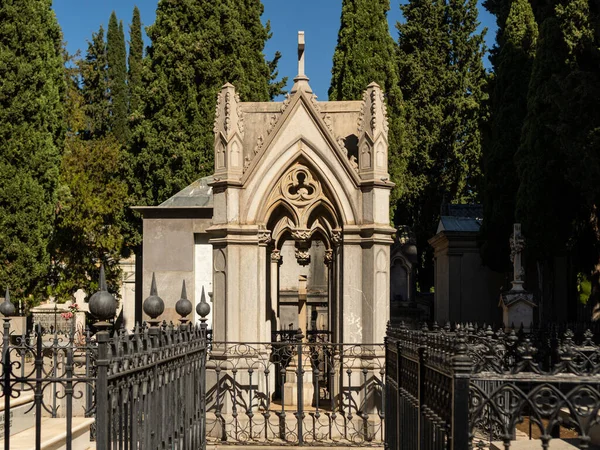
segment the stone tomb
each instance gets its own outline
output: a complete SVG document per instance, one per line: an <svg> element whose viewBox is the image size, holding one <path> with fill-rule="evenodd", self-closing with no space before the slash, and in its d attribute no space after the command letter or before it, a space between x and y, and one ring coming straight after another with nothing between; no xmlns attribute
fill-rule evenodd
<svg viewBox="0 0 600 450"><path fill-rule="evenodd" d="M298 72L289 95L282 102L242 102L232 84L225 84L218 95L214 131L214 175L195 182L159 206L137 208L143 215L143 296L148 294L153 272L166 308L162 317L174 321L178 318L174 309L183 279L195 298L202 289L212 295L211 328L217 341L271 342L273 331L304 325L297 322L297 281L299 275L307 275L308 328L329 332L333 341L356 343L382 342L389 315L390 291L390 248L394 230L389 224L389 195L393 185L388 176L388 126L384 92L375 82L366 87L361 101L318 102L304 71L305 39L300 32Z"/></svg>

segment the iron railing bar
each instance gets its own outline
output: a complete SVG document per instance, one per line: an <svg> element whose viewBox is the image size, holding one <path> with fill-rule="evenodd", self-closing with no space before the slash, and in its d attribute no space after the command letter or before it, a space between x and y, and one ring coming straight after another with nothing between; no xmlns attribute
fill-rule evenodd
<svg viewBox="0 0 600 450"><path fill-rule="evenodd" d="M3 353L2 357L3 371L3 384L4 406L4 442L5 450L10 450L10 440L11 408L10 402L12 393L11 380L11 376L12 368L10 358L10 319L4 319L3 329L4 333L3 338Z"/></svg>

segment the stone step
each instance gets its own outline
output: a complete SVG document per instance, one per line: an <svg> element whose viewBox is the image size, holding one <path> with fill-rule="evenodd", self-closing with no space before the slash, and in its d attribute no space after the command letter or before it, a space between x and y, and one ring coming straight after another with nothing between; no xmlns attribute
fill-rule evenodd
<svg viewBox="0 0 600 450"><path fill-rule="evenodd" d="M20 397L12 398L10 400L10 435L14 435L23 431L35 425L34 397L33 393L21 393ZM4 400L3 397L0 401L0 439L4 439L4 426L6 418Z"/></svg>
<svg viewBox="0 0 600 450"><path fill-rule="evenodd" d="M27 392L22 392L18 397L10 399L10 403L11 409L18 406L28 403L32 403L34 400L34 394ZM4 411L5 407L4 398L0 398L0 412Z"/></svg>
<svg viewBox="0 0 600 450"><path fill-rule="evenodd" d="M66 448L66 419L62 418L43 418L41 425L41 450L62 450ZM90 427L94 422L93 418L74 417L72 420L72 450L86 450L95 448L95 444L90 442ZM10 437L10 446L11 450L35 450L35 427L31 427ZM4 448L4 440L0 440L0 448Z"/></svg>
<svg viewBox="0 0 600 450"><path fill-rule="evenodd" d="M548 450L574 450L578 449L577 442L579 440L573 439L564 440L558 438L550 440ZM521 440L511 441L510 450L535 450L542 449L541 441L536 439L532 440ZM504 450L504 444L499 441L495 442L492 442L489 448L491 450Z"/></svg>

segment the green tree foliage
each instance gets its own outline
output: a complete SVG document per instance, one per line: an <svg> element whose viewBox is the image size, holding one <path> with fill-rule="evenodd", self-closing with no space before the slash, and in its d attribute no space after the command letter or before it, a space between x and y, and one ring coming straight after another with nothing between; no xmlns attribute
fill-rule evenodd
<svg viewBox="0 0 600 450"><path fill-rule="evenodd" d="M134 179L139 181L136 191L139 203L152 205L160 203L196 179L213 172L213 123L217 92L226 81L234 84L243 101L265 101L278 91L269 88L275 66L266 61L262 52L269 29L260 24L262 5L259 0L219 0L208 2L186 0L178 2L159 2L155 22L147 31L152 43L148 50L144 74L144 118L136 128L131 150L136 160Z"/></svg>
<svg viewBox="0 0 600 450"><path fill-rule="evenodd" d="M529 257L540 266L552 269L553 256L568 256L578 272L592 275L593 292L597 297L600 242L600 232L597 208L600 201L600 190L597 181L600 176L600 161L598 151L600 147L600 113L597 106L600 99L600 63L598 31L598 4L582 0L558 3L552 12L547 14L541 26L536 57L529 87L528 110L520 147L516 158L520 181L517 197L517 219L523 223L523 229L528 239Z"/></svg>
<svg viewBox="0 0 600 450"><path fill-rule="evenodd" d="M97 280L99 264L103 263L107 272L107 281L111 286L113 292L118 292L120 272L119 263L123 241L120 225L126 207L127 189L126 184L116 176L119 170L121 143L111 135L93 140L85 140L76 135L71 134L66 139L65 152L61 169L61 182L63 187L57 216L53 254L55 262L53 273L54 278L52 292L59 300L66 300L79 288L91 293L98 289Z"/></svg>
<svg viewBox="0 0 600 450"><path fill-rule="evenodd" d="M566 177L571 165L566 159L560 140L562 80L568 71L566 64L567 47L562 35L560 20L556 17L548 17L541 26L536 58L534 63L529 87L528 110L523 130L521 145L516 157L516 161L520 182L517 197L516 219L523 223L523 230L528 239L528 252L538 261L564 252L571 233L576 213L576 194Z"/></svg>
<svg viewBox="0 0 600 450"><path fill-rule="evenodd" d="M86 139L105 136L110 128L109 115L110 117L109 92L107 51L104 35L104 28L100 26L99 31L92 34L92 40L88 42L88 47L85 58L77 62L80 69L81 80L83 88L82 93L84 105L84 112L86 119L86 123L82 130Z"/></svg>
<svg viewBox="0 0 600 450"><path fill-rule="evenodd" d="M481 138L480 128L484 113L486 75L481 61L485 50L483 40L485 31L478 33L476 0L412 0L401 6L405 22L397 25L399 32L399 68L400 86L404 99L404 126L402 156L407 165L406 190L396 215L396 222L410 225L415 233L420 254L421 268L418 277L421 290L427 290L433 283L430 249L427 240L435 233L441 203L444 199L449 202L468 202L477 199L481 172L480 168Z"/></svg>
<svg viewBox="0 0 600 450"><path fill-rule="evenodd" d="M10 286L14 298L22 298L35 293L48 270L50 260L48 246L54 219L60 162L63 140L63 103L65 86L61 45L62 35L49 0L3 0L0 4L0 246L0 286Z"/></svg>
<svg viewBox="0 0 600 450"><path fill-rule="evenodd" d="M527 112L527 102L528 90L538 33L537 26L529 0L514 0L504 27L503 44L496 58L494 88L491 94L491 118L490 135L484 146L484 218L481 233L483 239L482 254L484 262L494 270L503 271L510 270L510 256L509 239L515 219L515 201L519 182L514 161L515 154L520 144L521 132Z"/></svg>
<svg viewBox="0 0 600 450"><path fill-rule="evenodd" d="M331 85L329 89L329 97L330 101L360 100L368 85L374 81L380 85L386 95L389 125L389 153L390 165L389 169L392 181L397 183L391 198L392 213L405 185L404 171L400 164L402 107L402 96L399 86L398 69L396 55L396 46L389 32L387 14L390 8L389 0L344 0L342 6L341 24L336 49L334 54Z"/></svg>
<svg viewBox="0 0 600 450"><path fill-rule="evenodd" d="M134 114L141 109L141 97L143 89L142 84L143 41L142 34L140 13L138 7L134 6L132 21L130 27L130 39L128 65L129 65L128 80L128 86L130 94L130 111Z"/></svg>
<svg viewBox="0 0 600 450"><path fill-rule="evenodd" d="M127 78L126 48L122 21L120 24L114 11L113 11L110 17L107 35L107 50L106 50L108 69L107 73L110 101L110 129L119 142L126 144L128 140L129 131L128 114L128 91L126 82Z"/></svg>
<svg viewBox="0 0 600 450"><path fill-rule="evenodd" d="M79 287L90 293L98 289L97 282L100 263L104 263L107 274L107 281L114 291L118 291L120 273L119 262L124 241L122 229L127 197L127 186L121 176L123 144L110 131L111 118L108 84L108 67L106 63L102 30L94 35L85 58L66 65L67 81L65 122L67 127L62 164L60 168L60 187L52 246L52 266L49 292L59 300L67 300Z"/></svg>

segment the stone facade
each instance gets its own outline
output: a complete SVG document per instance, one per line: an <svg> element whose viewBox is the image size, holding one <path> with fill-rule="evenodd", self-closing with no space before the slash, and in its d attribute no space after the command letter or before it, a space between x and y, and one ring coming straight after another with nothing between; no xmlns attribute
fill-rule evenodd
<svg viewBox="0 0 600 450"><path fill-rule="evenodd" d="M242 102L231 84L225 84L219 93L215 121L215 167L213 176L197 182L158 207L137 208L144 214L143 291L147 296L152 273L156 273L159 294L165 300L167 317L176 319L174 308L183 278L190 292L198 293L197 282L212 294L213 309L212 326L216 340L251 342L271 341L271 331L284 328L294 317L295 280L301 275L307 278L308 305L315 304L312 319L332 333L335 340L347 342L382 342L389 315L390 289L390 248L394 231L389 225L389 196L392 186L388 173L388 130L384 94L376 83L367 86L362 101L318 102L303 72L303 51L298 74L289 95L281 102ZM212 246L212 261L203 264L194 257L195 252L207 250L199 242ZM212 281L205 276L208 265L212 273Z"/></svg>

